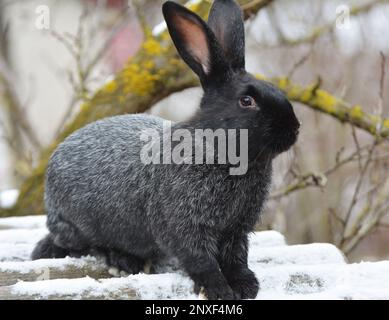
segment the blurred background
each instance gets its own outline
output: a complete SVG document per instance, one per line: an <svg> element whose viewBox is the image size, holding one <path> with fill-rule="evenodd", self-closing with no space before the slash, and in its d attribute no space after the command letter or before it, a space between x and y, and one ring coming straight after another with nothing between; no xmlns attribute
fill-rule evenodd
<svg viewBox="0 0 389 320"><path fill-rule="evenodd" d="M166 37L161 10L162 0L44 0L0 0L0 208L0 215L42 214L40 207L32 204L35 200L41 202L42 186L31 182L45 170L43 160L70 127L77 128L79 117L97 96L120 89L119 80L125 77L131 88L142 88L138 96L146 96L149 88L155 98L135 100L142 108L130 111L145 111L175 121L185 120L195 112L202 94L201 89L191 80L175 87L170 83L182 78L179 73L171 82L166 72L160 72L162 85L148 87L147 82L157 79L143 73L142 66L154 71L158 64L172 64L179 71L183 68L174 52L158 45L171 41ZM299 141L292 151L277 158L272 193L258 229L276 229L286 236L289 243L331 242L340 247L351 261L389 259L389 145L381 127L367 130L358 128L358 121L343 121L342 112L318 112L315 104L294 102L295 110L303 124ZM327 99L336 99L358 116L365 111L367 121L389 128L389 109L389 1L379 0L360 1L282 0L247 0L239 2L245 10L247 43L247 69L268 79L281 79L305 88L319 88L328 93ZM104 115L129 112L109 99L104 102ZM201 11L199 4L211 2L199 0L186 3L192 9ZM163 55L175 58L161 61ZM125 100L122 105L127 105L134 100ZM156 67L154 56L159 56ZM86 122L95 119L91 115Z"/></svg>

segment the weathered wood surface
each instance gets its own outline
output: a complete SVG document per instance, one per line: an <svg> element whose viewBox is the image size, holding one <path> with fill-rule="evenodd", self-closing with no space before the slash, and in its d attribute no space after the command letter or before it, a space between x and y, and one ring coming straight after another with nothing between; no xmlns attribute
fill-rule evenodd
<svg viewBox="0 0 389 320"><path fill-rule="evenodd" d="M86 260L72 259L59 259L55 260L49 260L18 262L4 262L0 263L0 286L7 286L12 285L20 281L44 281L56 279L69 279L82 278L87 276L96 279L110 278L112 275L108 271L107 267L103 264L98 262L93 259Z"/></svg>
<svg viewBox="0 0 389 320"><path fill-rule="evenodd" d="M57 259L55 260L50 260L15 262L0 262L0 286L5 286L14 284L20 281L35 281L39 280L66 279L82 278L88 276L95 279L109 278L111 275L105 265L97 262L93 259L86 260L72 259ZM250 263L257 265L264 265L269 264L274 266L281 265L299 265L303 264L310 265L320 264L323 265L343 262L343 256L331 245L324 244L320 245L304 245L279 248L274 252L272 248L264 248L254 251L250 255ZM324 256L323 252L328 252ZM158 268L163 270L163 266Z"/></svg>

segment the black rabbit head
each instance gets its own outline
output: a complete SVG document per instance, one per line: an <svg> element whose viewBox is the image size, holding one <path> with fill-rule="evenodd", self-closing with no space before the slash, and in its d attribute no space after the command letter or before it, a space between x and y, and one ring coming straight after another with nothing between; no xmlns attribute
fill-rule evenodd
<svg viewBox="0 0 389 320"><path fill-rule="evenodd" d="M248 129L249 141L249 159L253 160L262 157L273 157L287 150L296 142L300 125L296 117L291 104L282 92L270 83L256 79L245 71L245 40L243 16L241 9L234 0L215 0L212 6L209 17L208 24L197 15L179 4L169 1L163 5L163 13L172 39L181 57L199 77L204 90L204 94L199 111L192 120L192 124L203 128L220 129Z"/></svg>

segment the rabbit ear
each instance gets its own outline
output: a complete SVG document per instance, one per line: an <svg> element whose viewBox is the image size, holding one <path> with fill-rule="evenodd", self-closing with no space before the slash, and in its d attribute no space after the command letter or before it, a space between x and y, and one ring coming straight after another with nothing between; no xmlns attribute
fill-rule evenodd
<svg viewBox="0 0 389 320"><path fill-rule="evenodd" d="M168 0L163 6L163 14L167 24L170 35L180 55L183 59L199 77L203 84L210 80L215 81L216 78L221 80L225 78L229 68L228 64L225 59L223 51L211 29L208 26L199 16L182 6Z"/></svg>
<svg viewBox="0 0 389 320"><path fill-rule="evenodd" d="M242 10L234 0L214 0L209 17L208 23L222 47L224 51L227 61L231 64L232 69L237 70L245 69L245 36L243 16Z"/></svg>

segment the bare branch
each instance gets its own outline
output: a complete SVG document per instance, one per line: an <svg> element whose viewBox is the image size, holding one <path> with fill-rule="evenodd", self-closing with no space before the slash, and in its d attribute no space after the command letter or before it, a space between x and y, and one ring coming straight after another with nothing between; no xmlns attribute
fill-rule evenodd
<svg viewBox="0 0 389 320"><path fill-rule="evenodd" d="M284 38L281 39L281 43L285 45L295 46L301 44L312 43L325 34L332 31L335 25L335 21L331 21L331 22L319 27L315 28L311 33L304 37L295 40ZM359 6L355 6L350 9L350 16L357 16L367 12L377 5L377 4L386 3L389 1L387 0L376 0L361 5Z"/></svg>

